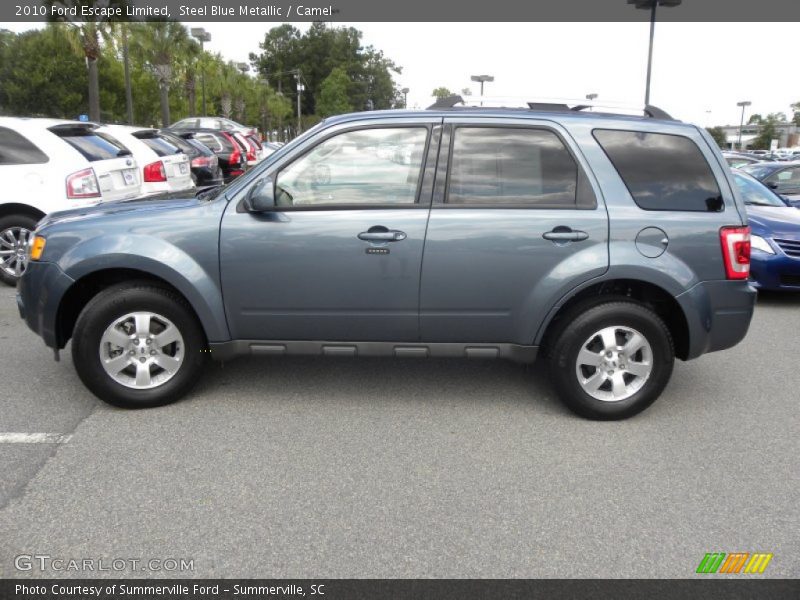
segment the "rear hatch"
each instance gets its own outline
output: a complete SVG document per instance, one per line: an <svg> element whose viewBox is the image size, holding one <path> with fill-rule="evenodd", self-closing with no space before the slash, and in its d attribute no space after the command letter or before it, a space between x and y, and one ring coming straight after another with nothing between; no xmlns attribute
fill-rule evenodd
<svg viewBox="0 0 800 600"><path fill-rule="evenodd" d="M126 147L110 135L96 131L97 126L93 124L70 123L51 126L49 130L67 143L89 161L99 187L101 201L111 201L131 198L140 195L141 178L135 161Z"/></svg>
<svg viewBox="0 0 800 600"><path fill-rule="evenodd" d="M158 155L164 167L164 171L168 185L171 191L179 191L193 187L189 157L172 140L155 130L141 130L132 134L144 143Z"/></svg>

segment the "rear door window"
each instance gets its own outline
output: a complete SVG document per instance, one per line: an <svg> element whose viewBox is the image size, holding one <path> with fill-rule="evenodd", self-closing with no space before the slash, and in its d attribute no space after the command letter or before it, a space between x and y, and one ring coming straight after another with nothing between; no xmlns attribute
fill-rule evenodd
<svg viewBox="0 0 800 600"><path fill-rule="evenodd" d="M711 169L697 145L687 137L678 135L632 131L594 129L593 135L615 167L637 205L644 210L669 211L717 212L723 210L724 206L719 187Z"/></svg>
<svg viewBox="0 0 800 600"><path fill-rule="evenodd" d="M48 162L48 156L26 138L14 130L0 126L0 165L42 164Z"/></svg>
<svg viewBox="0 0 800 600"><path fill-rule="evenodd" d="M546 129L501 127L458 127L455 131L448 188L447 203L453 205L477 205L489 207L571 208L596 206L596 201L577 163L557 134Z"/></svg>
<svg viewBox="0 0 800 600"><path fill-rule="evenodd" d="M97 132L88 128L72 128L56 127L51 130L91 162L116 158L132 154L123 144L108 134Z"/></svg>

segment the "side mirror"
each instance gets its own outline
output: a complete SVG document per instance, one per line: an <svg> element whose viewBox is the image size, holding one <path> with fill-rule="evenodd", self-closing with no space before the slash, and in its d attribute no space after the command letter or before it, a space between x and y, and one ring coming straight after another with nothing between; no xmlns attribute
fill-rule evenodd
<svg viewBox="0 0 800 600"><path fill-rule="evenodd" d="M770 182L766 184L769 185L767 186L773 190L777 190L779 186L780 185L776 182Z"/></svg>
<svg viewBox="0 0 800 600"><path fill-rule="evenodd" d="M252 186L245 197L244 206L247 211L257 213L269 211L275 209L275 201L273 181L270 177L265 177Z"/></svg>

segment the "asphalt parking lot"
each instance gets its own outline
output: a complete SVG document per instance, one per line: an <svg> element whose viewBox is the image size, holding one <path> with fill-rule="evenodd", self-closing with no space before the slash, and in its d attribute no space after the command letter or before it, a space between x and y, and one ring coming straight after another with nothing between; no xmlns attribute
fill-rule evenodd
<svg viewBox="0 0 800 600"><path fill-rule="evenodd" d="M36 554L67 559L192 559L193 572L124 571L110 575L220 577L691 577L706 552L769 552L775 554L763 577L800 577L800 296L762 296L748 338L736 348L678 365L664 396L645 413L624 422L598 423L575 418L558 403L541 367L527 368L509 363L456 360L292 358L242 359L223 365L214 364L189 398L172 406L144 411L115 410L92 397L79 382L67 351L59 363L18 317L12 288L0 288L0 344L4 377L0 432L60 434L62 443L0 443L0 577L89 577L108 573L15 569L15 556Z"/></svg>

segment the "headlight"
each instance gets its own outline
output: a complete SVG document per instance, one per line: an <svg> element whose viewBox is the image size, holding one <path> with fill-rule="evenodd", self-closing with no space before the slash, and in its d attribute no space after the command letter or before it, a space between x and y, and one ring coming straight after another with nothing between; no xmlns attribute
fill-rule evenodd
<svg viewBox="0 0 800 600"><path fill-rule="evenodd" d="M38 261L41 257L45 248L46 242L45 238L44 238L35 234L31 240L30 240L28 245L29 253L29 259L31 260Z"/></svg>
<svg viewBox="0 0 800 600"><path fill-rule="evenodd" d="M770 254L775 254L775 252L769 244L765 239L759 236L755 235L751 235L751 250L758 250Z"/></svg>

